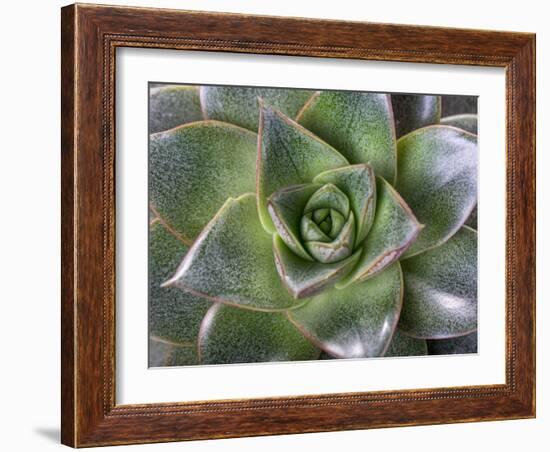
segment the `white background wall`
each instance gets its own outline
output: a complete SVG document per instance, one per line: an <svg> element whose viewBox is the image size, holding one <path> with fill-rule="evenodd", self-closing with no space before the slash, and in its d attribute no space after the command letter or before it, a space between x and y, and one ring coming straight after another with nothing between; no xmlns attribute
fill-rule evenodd
<svg viewBox="0 0 550 452"><path fill-rule="evenodd" d="M1 194L3 201L0 241L0 271L2 288L0 298L1 369L0 376L0 449L8 451L36 451L59 450L59 400L60 236L59 85L59 49L60 1L27 0L4 2L2 8L0 81L3 88L0 100ZM248 0L177 1L173 0L116 0L118 4L358 20L537 32L538 126L538 275L538 362L538 407L536 420L513 421L270 437L124 447L115 450L253 451L308 450L332 451L378 450L439 451L450 452L490 448L502 452L521 450L537 451L548 450L548 441L541 443L546 429L550 430L548 356L549 335L545 330L550 319L544 297L549 288L548 267L541 256L550 250L546 231L550 230L548 203L550 180L544 173L550 164L548 152L550 141L542 124L550 124L550 62L550 33L545 3L539 0L507 1L408 1L361 2L356 0L314 1L279 0L275 2Z"/></svg>

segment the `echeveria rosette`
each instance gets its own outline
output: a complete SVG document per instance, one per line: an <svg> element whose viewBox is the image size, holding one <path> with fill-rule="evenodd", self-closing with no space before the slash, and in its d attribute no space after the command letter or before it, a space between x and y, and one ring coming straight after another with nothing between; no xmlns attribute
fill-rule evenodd
<svg viewBox="0 0 550 452"><path fill-rule="evenodd" d="M163 249L159 259L150 260L154 278L150 278L152 350L166 351L166 359L150 359L151 365L203 364L418 355L451 348L450 343L475 331L477 322L477 231L465 225L476 203L477 137L469 131L478 123L471 114L441 119L441 99L437 96L394 96L366 93L230 87L205 87L182 90L166 87L154 91L156 105L169 105L162 97L164 89L174 105L189 105L189 115L163 110L151 115L188 118L184 124L151 130L150 148L150 195L153 218L151 248ZM165 275L162 288L157 275ZM172 100L176 94L182 97L179 103ZM198 101L201 118L196 119ZM174 263L185 253L179 266ZM436 347L444 339L447 345Z"/></svg>

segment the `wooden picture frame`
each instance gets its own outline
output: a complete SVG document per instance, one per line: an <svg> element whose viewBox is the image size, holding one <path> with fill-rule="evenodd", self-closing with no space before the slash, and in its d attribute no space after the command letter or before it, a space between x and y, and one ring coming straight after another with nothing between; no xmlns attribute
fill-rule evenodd
<svg viewBox="0 0 550 452"><path fill-rule="evenodd" d="M411 425L526 418L535 417L535 34L211 13L77 4L62 8L62 361L62 443L76 447L343 430ZM506 383L498 385L354 393L205 402L181 402L141 405L116 405L115 400L115 95L115 52L118 47L135 47L323 57L501 67L506 70Z"/></svg>

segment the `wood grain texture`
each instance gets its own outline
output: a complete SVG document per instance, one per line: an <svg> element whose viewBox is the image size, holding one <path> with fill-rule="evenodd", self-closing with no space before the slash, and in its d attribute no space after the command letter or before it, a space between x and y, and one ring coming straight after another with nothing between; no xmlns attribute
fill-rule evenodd
<svg viewBox="0 0 550 452"><path fill-rule="evenodd" d="M62 9L62 420L62 442L73 447L322 431L534 417L535 413L535 39L533 34L302 19L190 12L75 4ZM504 385L239 400L211 402L134 405L115 405L115 316L115 199L114 80L117 47L142 47L291 55L506 67L507 129L506 341L506 381Z"/></svg>

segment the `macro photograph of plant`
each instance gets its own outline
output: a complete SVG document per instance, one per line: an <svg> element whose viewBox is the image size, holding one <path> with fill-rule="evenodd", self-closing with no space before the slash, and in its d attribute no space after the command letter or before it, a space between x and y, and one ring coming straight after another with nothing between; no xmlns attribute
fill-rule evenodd
<svg viewBox="0 0 550 452"><path fill-rule="evenodd" d="M477 98L473 96L408 94L229 86L207 86L149 83L149 367L370 358L477 353L477 235Z"/></svg>

